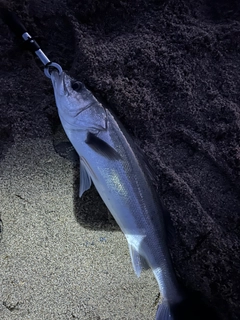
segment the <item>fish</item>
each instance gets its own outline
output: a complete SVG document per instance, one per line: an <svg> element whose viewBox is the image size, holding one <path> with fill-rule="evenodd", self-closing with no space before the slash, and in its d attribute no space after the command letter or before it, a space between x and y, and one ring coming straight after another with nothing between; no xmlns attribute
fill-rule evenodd
<svg viewBox="0 0 240 320"><path fill-rule="evenodd" d="M80 162L80 181L79 196L81 197L85 191L89 189L93 183L99 194L116 221L126 238L128 245L133 268L138 278L143 269L151 268L159 287L161 298L157 311L156 319L167 320L179 319L174 314L175 307L184 303L185 298L177 279L173 266L167 243L167 235L162 205L153 186L154 175L143 154L123 126L109 108L104 106L83 83L71 77L66 73L54 70L50 73L58 112L62 125L69 139L79 156Z"/></svg>

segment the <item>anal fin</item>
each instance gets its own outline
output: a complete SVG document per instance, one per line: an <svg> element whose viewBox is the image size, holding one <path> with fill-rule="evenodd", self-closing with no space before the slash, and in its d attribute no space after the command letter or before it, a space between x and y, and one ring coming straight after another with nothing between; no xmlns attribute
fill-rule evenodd
<svg viewBox="0 0 240 320"><path fill-rule="evenodd" d="M142 270L145 269L145 270L149 269L149 266L145 258L141 255L139 253L130 243L129 246L130 255L132 263L132 264L134 271L138 278L140 275Z"/></svg>

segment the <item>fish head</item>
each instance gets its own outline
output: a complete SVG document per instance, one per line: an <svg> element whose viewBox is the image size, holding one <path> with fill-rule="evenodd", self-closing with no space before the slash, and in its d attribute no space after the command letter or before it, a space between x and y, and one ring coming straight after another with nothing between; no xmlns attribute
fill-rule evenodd
<svg viewBox="0 0 240 320"><path fill-rule="evenodd" d="M78 113L92 102L92 95L90 91L86 88L82 82L73 79L63 71L60 74L57 70L53 70L51 74L51 78L54 90L55 97L57 104L58 109L62 109L66 112L72 114L73 116Z"/></svg>
<svg viewBox="0 0 240 320"><path fill-rule="evenodd" d="M74 129L84 130L88 129L92 127L104 127L105 123L103 117L105 112L104 111L102 105L98 103L98 102L91 92L87 89L83 83L72 78L63 71L59 74L58 70L53 70L51 73L51 79L53 86L56 103L61 121L63 125L72 127Z"/></svg>

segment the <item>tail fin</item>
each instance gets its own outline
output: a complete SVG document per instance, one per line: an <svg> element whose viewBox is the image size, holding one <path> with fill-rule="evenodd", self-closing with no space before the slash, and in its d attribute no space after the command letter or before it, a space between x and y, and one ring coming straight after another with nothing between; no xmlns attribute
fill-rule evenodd
<svg viewBox="0 0 240 320"><path fill-rule="evenodd" d="M158 307L156 315L156 320L171 320L173 319L171 315L170 305L169 305L167 300L165 299L161 302L162 303L158 305Z"/></svg>
<svg viewBox="0 0 240 320"><path fill-rule="evenodd" d="M177 304L171 304L165 299L159 304L156 316L156 320L167 320L165 319L172 320L200 320L204 319L219 320L221 319L217 312L206 303L199 294L194 293L189 297L187 297Z"/></svg>

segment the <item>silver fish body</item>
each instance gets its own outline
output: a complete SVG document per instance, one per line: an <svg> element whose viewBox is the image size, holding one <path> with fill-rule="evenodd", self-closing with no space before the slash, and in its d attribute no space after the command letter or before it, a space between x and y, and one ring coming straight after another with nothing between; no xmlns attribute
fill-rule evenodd
<svg viewBox="0 0 240 320"><path fill-rule="evenodd" d="M170 306L181 303L182 297L174 272L166 243L166 235L163 218L163 213L155 192L152 187L151 172L143 157L129 136L109 110L103 107L86 87L80 82L76 81L63 72L59 75L57 71L52 71L51 78L60 120L67 135L80 157L80 196L90 187L92 181L100 195L126 237L129 247L132 262L135 273L139 276L142 268L151 267L158 283L162 299L157 312L157 319L174 319Z"/></svg>

